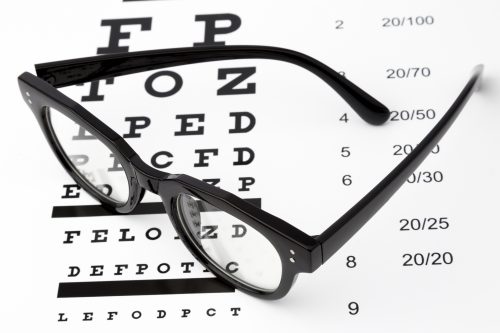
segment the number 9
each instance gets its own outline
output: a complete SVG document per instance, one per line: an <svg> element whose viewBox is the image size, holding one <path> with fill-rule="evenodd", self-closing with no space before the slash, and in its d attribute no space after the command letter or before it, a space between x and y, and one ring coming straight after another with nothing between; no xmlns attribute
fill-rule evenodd
<svg viewBox="0 0 500 333"><path fill-rule="evenodd" d="M354 315L358 314L359 310L359 306L357 302L350 302L348 305L349 310L349 314Z"/></svg>

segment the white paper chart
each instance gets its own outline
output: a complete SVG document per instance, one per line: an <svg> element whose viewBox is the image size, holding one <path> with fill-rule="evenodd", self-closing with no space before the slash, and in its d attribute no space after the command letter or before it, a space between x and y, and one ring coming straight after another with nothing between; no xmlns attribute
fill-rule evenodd
<svg viewBox="0 0 500 333"><path fill-rule="evenodd" d="M94 1L53 1L1 4L6 49L3 54L4 121L1 126L2 158L2 332L37 330L114 332L191 330L253 332L257 331L426 332L498 332L500 328L500 224L498 218L500 175L500 45L500 5L495 1L254 1L116 0ZM380 127L367 124L324 82L298 66L273 60L251 59L220 61L161 69L60 89L122 135L144 160L159 170L195 176L246 199L313 236L322 232L381 180L415 147L454 102L476 64L485 64L484 79L453 126L420 167L368 224L315 273L300 275L289 294L276 302L256 299L221 283L193 258L177 236L158 196L147 193L138 211L130 215L111 215L75 184L60 165L18 91L16 77L24 71L34 72L33 64L100 54L203 45L270 45L300 51L329 65L390 108L390 120ZM65 128L74 140L85 140L87 133L77 126Z"/></svg>

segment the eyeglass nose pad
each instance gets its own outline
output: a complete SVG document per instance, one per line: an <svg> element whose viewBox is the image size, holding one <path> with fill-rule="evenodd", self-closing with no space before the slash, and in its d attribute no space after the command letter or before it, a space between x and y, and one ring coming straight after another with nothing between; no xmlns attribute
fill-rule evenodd
<svg viewBox="0 0 500 333"><path fill-rule="evenodd" d="M200 238L201 228L200 201L196 201L195 199L188 195L180 194L178 201L183 214L183 219L189 228L192 234Z"/></svg>

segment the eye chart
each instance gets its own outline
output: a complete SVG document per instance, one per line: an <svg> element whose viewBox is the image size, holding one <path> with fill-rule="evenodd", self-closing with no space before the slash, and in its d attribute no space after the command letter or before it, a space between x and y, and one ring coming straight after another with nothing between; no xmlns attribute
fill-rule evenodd
<svg viewBox="0 0 500 333"><path fill-rule="evenodd" d="M6 35L2 84L6 99L2 129L2 262L2 330L17 331L44 329L68 332L195 330L252 332L282 330L293 332L320 330L351 332L497 332L500 327L499 305L500 289L498 200L499 174L500 49L498 45L500 6L494 1L272 1L115 1L53 2L3 5L3 27ZM443 115L464 86L474 65L485 64L484 80L445 137L399 191L333 258L312 274L301 274L288 295L278 301L260 301L220 282L191 256L176 234L159 198L148 192L135 213L124 216L110 215L69 178L51 151L29 109L21 101L15 78L24 71L34 72L33 64L109 53L204 45L271 45L303 52L331 66L391 109L390 121L378 127L365 123L338 95L315 76L292 64L260 59L221 61L161 69L60 89L125 138L147 164L166 172L188 174L236 194L312 235L320 234L393 169L413 149ZM67 130L74 140L86 140L88 133L76 126ZM109 168L119 167L110 159Z"/></svg>

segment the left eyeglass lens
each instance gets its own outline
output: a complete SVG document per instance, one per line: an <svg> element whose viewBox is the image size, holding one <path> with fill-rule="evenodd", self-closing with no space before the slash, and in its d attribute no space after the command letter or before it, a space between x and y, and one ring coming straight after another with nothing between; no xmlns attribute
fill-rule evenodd
<svg viewBox="0 0 500 333"><path fill-rule="evenodd" d="M102 195L118 203L124 203L128 200L129 194L129 186L127 177L125 172L112 151L102 142L79 125L59 111L51 107L47 112L54 133L64 153L68 158L77 173L84 181L92 186Z"/></svg>
<svg viewBox="0 0 500 333"><path fill-rule="evenodd" d="M280 256L273 244L260 232L248 224L232 215L213 206L207 202L186 194L180 194L177 199L177 204L181 221L206 258L210 260L220 271L238 281L260 291L273 292L279 287L282 275L282 264Z"/></svg>

